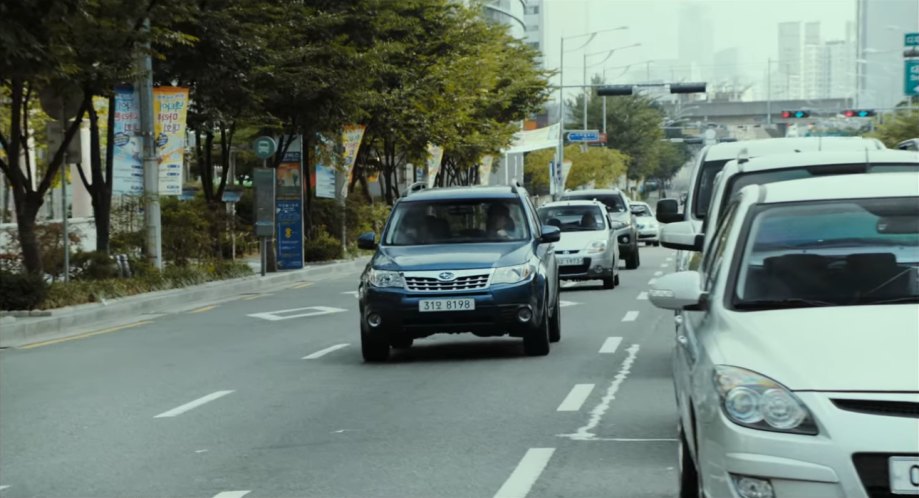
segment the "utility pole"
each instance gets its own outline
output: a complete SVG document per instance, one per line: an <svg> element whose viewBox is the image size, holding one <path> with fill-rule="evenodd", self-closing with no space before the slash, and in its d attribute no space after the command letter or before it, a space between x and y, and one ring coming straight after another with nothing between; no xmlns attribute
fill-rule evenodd
<svg viewBox="0 0 919 498"><path fill-rule="evenodd" d="M155 148L152 64L149 45L150 22L148 17L143 24L143 29L146 39L139 54L137 62L140 74L137 84L137 89L139 101L141 131L143 142L143 155L145 214L146 251L148 260L158 269L163 269L161 216L158 185L159 181L158 161Z"/></svg>
<svg viewBox="0 0 919 498"><path fill-rule="evenodd" d="M766 106L767 114L766 119L767 125L772 125L771 96L771 68L772 60L770 57L767 62L767 99Z"/></svg>

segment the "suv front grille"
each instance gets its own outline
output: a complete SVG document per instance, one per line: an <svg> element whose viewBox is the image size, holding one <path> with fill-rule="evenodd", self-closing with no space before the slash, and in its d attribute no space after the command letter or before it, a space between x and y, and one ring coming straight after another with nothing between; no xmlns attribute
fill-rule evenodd
<svg viewBox="0 0 919 498"><path fill-rule="evenodd" d="M489 272L477 274L458 276L452 280L442 280L433 276L422 276L418 275L412 276L406 274L404 278L406 284L406 288L411 291L432 292L462 291L487 289L490 276Z"/></svg>
<svg viewBox="0 0 919 498"><path fill-rule="evenodd" d="M832 402L840 409L854 412L886 416L894 416L914 418L919 418L919 403L914 402L892 401L866 400L838 399L833 399Z"/></svg>

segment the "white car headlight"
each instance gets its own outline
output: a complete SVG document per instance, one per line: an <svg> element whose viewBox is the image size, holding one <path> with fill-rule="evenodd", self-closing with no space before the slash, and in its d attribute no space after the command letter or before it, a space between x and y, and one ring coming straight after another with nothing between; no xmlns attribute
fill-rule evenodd
<svg viewBox="0 0 919 498"><path fill-rule="evenodd" d="M720 396L723 410L731 421L740 425L756 429L801 434L816 435L818 430L813 418L806 406L790 391L780 384L768 378L748 370L729 366L715 366L714 385Z"/></svg>
<svg viewBox="0 0 919 498"><path fill-rule="evenodd" d="M497 284L512 284L531 279L536 272L536 266L531 263L524 263L526 264L497 268L495 271L492 279L492 283Z"/></svg>
<svg viewBox="0 0 919 498"><path fill-rule="evenodd" d="M379 287L383 288L390 287L394 287L399 288L404 287L404 280L399 272L394 271L371 269L370 271L369 278L370 284L375 287Z"/></svg>
<svg viewBox="0 0 919 498"><path fill-rule="evenodd" d="M600 241L595 241L590 244L587 249L587 253L604 253L607 249L607 241L603 240L598 240Z"/></svg>
<svg viewBox="0 0 919 498"><path fill-rule="evenodd" d="M610 221L610 226L613 230L617 230L629 227L631 223L628 223L620 221Z"/></svg>

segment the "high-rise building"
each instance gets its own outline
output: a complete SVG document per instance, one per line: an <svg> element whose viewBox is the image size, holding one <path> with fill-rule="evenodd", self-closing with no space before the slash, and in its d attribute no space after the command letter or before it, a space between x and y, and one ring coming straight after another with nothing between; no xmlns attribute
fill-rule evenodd
<svg viewBox="0 0 919 498"><path fill-rule="evenodd" d="M855 68L855 47L852 42L844 40L826 41L825 49L823 73L825 93L821 98L852 98L855 93L855 79L853 75Z"/></svg>
<svg viewBox="0 0 919 498"><path fill-rule="evenodd" d="M857 0L857 42L855 66L856 78L856 106L866 108L889 108L904 100L902 51L905 33L919 31L919 0Z"/></svg>
<svg viewBox="0 0 919 498"><path fill-rule="evenodd" d="M545 52L545 13L543 4L543 0L527 0L524 12L524 21L526 28L526 43L531 47L541 52ZM544 60L541 56L540 63L544 68Z"/></svg>
<svg viewBox="0 0 919 498"><path fill-rule="evenodd" d="M527 38L527 25L525 19L525 9L528 5L526 0L489 0L484 3L485 18L508 25L511 34L517 38L522 39Z"/></svg>
<svg viewBox="0 0 919 498"><path fill-rule="evenodd" d="M707 7L697 2L687 1L680 4L678 23L678 55L681 65L691 66L693 79L708 80L712 76L714 45L714 30Z"/></svg>
<svg viewBox="0 0 919 498"><path fill-rule="evenodd" d="M801 77L803 53L802 46L802 29L801 22L784 22L778 24L778 58L777 75L773 76L774 89L779 89L780 93L772 98L795 99L801 98ZM774 86L777 81L778 85Z"/></svg>

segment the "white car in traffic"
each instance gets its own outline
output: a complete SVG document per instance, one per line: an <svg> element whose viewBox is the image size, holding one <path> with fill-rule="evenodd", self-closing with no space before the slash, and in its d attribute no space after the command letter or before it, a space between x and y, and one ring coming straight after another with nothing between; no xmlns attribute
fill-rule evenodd
<svg viewBox="0 0 919 498"><path fill-rule="evenodd" d="M634 201L630 203L630 211L635 218L637 235L639 242L643 242L648 245L659 246L659 237L660 231L659 224L651 207L647 203Z"/></svg>
<svg viewBox="0 0 919 498"><path fill-rule="evenodd" d="M606 205L599 201L576 200L552 202L544 205L537 210L542 224L559 227L561 234L561 240L555 243L556 259L558 261L560 278L564 280L602 280L604 288L611 289L619 284L619 245L616 238L615 221L607 211Z"/></svg>
<svg viewBox="0 0 919 498"><path fill-rule="evenodd" d="M776 498L811 496L869 497L919 494L919 208L919 174L895 173L828 177L746 186L729 202L704 253L699 271L684 271L657 278L648 296L657 307L683 311L673 357L673 372L679 415L681 496Z"/></svg>

